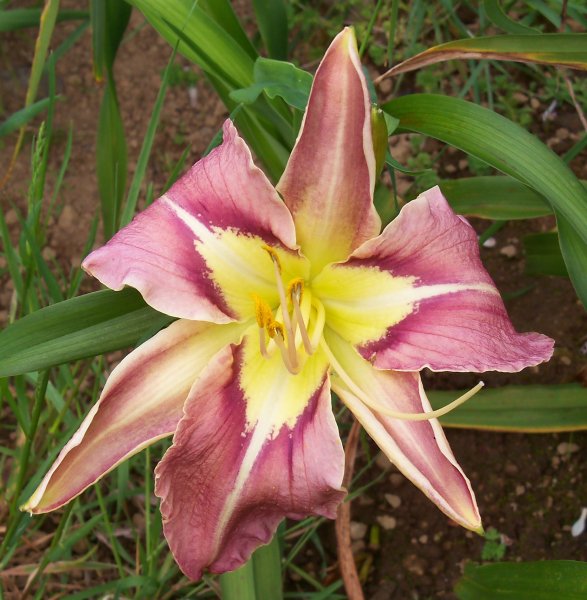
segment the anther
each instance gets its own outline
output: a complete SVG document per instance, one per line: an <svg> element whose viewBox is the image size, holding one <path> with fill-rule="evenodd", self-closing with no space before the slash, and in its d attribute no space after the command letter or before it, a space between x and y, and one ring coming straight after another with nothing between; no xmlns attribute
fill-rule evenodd
<svg viewBox="0 0 587 600"><path fill-rule="evenodd" d="M288 285L288 295L292 304L293 316L292 331L295 335L296 323L300 329L300 333L305 350L310 355L314 353L314 348L310 340L300 307L304 286L304 282L302 278L295 278Z"/></svg>
<svg viewBox="0 0 587 600"><path fill-rule="evenodd" d="M296 375L299 371L299 366L297 360L297 354L295 351L295 347L293 347L294 354L293 355L293 361L291 353L286 346L285 341L284 328L282 324L276 321L273 321L266 326L268 334L280 350L284 364L289 372Z"/></svg>

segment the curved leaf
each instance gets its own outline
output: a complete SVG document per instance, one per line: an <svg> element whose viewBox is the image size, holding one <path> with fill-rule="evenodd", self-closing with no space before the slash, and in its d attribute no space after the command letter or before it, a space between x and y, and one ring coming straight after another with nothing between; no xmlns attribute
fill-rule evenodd
<svg viewBox="0 0 587 600"><path fill-rule="evenodd" d="M559 385L531 385L509 386L498 388L486 388L473 399L439 419L444 426L449 427L484 430L535 433L587 430L587 394L585 388L578 384L561 384ZM440 408L460 395L460 391L429 391L428 395L434 409Z"/></svg>
<svg viewBox="0 0 587 600"><path fill-rule="evenodd" d="M378 79L403 73L444 61L458 59L486 59L545 64L587 70L587 34L525 34L523 35L510 35L479 37L453 41L433 47L406 60L390 69Z"/></svg>
<svg viewBox="0 0 587 600"><path fill-rule="evenodd" d="M567 560L543 561L516 563L499 563L481 566L471 565L466 566L464 575L455 588L456 595L461 600L582 600L587 597L587 563Z"/></svg>
<svg viewBox="0 0 587 600"><path fill-rule="evenodd" d="M524 219L544 216L552 214L552 209L542 196L530 188L511 177L497 176L483 176L449 180L443 180L439 184L443 193L455 211L459 214L489 219L501 220Z"/></svg>
<svg viewBox="0 0 587 600"><path fill-rule="evenodd" d="M481 159L497 169L513 177L545 197L553 208L557 219L561 249L570 277L581 300L587 307L587 281L585 267L587 260L587 190L564 162L537 138L516 124L490 110L460 99L430 94L415 94L395 99L383 105L382 109L400 120L399 132L418 132L439 139Z"/></svg>
<svg viewBox="0 0 587 600"><path fill-rule="evenodd" d="M137 290L129 288L119 292L104 290L54 304L26 316L0 332L0 378L46 368L73 360L97 355L134 345L169 323L174 319L147 306Z"/></svg>

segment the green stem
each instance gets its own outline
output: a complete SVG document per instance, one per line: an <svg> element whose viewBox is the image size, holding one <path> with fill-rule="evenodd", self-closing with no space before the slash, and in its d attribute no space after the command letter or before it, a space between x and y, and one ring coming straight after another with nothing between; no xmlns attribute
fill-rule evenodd
<svg viewBox="0 0 587 600"><path fill-rule="evenodd" d="M252 557L256 597L260 600L266 599L277 600L283 600L283 595L282 568L281 569L282 558L282 554L279 542L279 536L277 533L270 543L257 549Z"/></svg>
<svg viewBox="0 0 587 600"><path fill-rule="evenodd" d="M246 564L234 571L225 573L219 576L223 600L257 600L255 589L255 582L253 561L249 560Z"/></svg>

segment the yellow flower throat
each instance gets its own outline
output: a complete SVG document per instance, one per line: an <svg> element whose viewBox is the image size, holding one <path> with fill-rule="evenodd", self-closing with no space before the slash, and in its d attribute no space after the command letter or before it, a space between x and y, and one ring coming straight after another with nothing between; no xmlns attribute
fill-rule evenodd
<svg viewBox="0 0 587 600"><path fill-rule="evenodd" d="M259 344L261 354L268 359L278 348L285 366L290 373L295 374L299 373L307 357L316 351L324 328L325 314L323 305L305 287L303 279L298 277L290 280L286 289L283 284L281 263L275 250L269 246L262 246L273 262L280 305L274 314L268 303L254 294L256 320L259 328Z"/></svg>

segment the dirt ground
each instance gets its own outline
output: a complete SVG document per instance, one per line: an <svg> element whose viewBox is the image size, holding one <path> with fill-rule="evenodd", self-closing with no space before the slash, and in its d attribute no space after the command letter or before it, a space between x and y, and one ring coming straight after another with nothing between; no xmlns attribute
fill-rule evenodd
<svg viewBox="0 0 587 600"><path fill-rule="evenodd" d="M450 430L447 434L456 456L473 483L486 529L492 527L505 536L507 560L567 559L587 560L587 534L573 539L569 529L587 503L587 481L582 466L587 448L587 434L519 435ZM362 486L386 468L381 480L352 505L356 559L367 575L365 594L373 600L452 598L452 590L467 561L480 561L485 540L450 523L414 486L380 460L360 481ZM530 278L525 275L521 241L523 234L550 226L545 220L509 225L496 234L496 246L481 253L501 292L509 293L534 285L529 292L506 302L513 321L518 331L539 331L556 339L556 352L551 362L516 374L490 374L485 380L491 386L510 384L565 383L576 380L587 361L580 348L587 338L587 318L568 281L560 278ZM58 202L59 214L52 222L45 255L66 268L79 264L92 219L99 206L95 168L96 123L102 89L93 79L91 60L91 39L89 29L71 51L58 63L58 90L62 97L56 110L56 140L51 152L50 179L58 172L69 127L73 127L73 155ZM184 149L190 146L188 164L198 159L227 115L203 78L183 58L187 82L169 88L146 179L159 190ZM171 49L135 12L129 31L134 32L122 46L116 61L116 79L129 148L129 171L132 175L150 114ZM34 31L26 30L5 35L0 43L0 95L5 117L22 106L34 43ZM10 204L23 207L28 185L30 146L29 136L9 185L0 192L0 201L12 229L17 226L17 214ZM559 121L542 126L537 117L534 131L558 150L564 150L564 141L555 136L560 127L578 135L580 121L568 110ZM424 374L427 389L461 388L474 385L478 379L475 375ZM442 175L467 175L459 166L463 155L446 152L441 168ZM0 324L5 321L12 287L4 280L0 289ZM7 139L0 148L0 165L7 166L14 138ZM58 24L56 40L62 40L76 25ZM316 570L311 552L299 561L311 573ZM585 154L574 161L573 167L585 178ZM335 562L334 544L327 549ZM88 281L83 289L90 290L96 284ZM357 470L366 458L360 453ZM547 107L536 107L536 116ZM325 542L332 538L327 528Z"/></svg>

